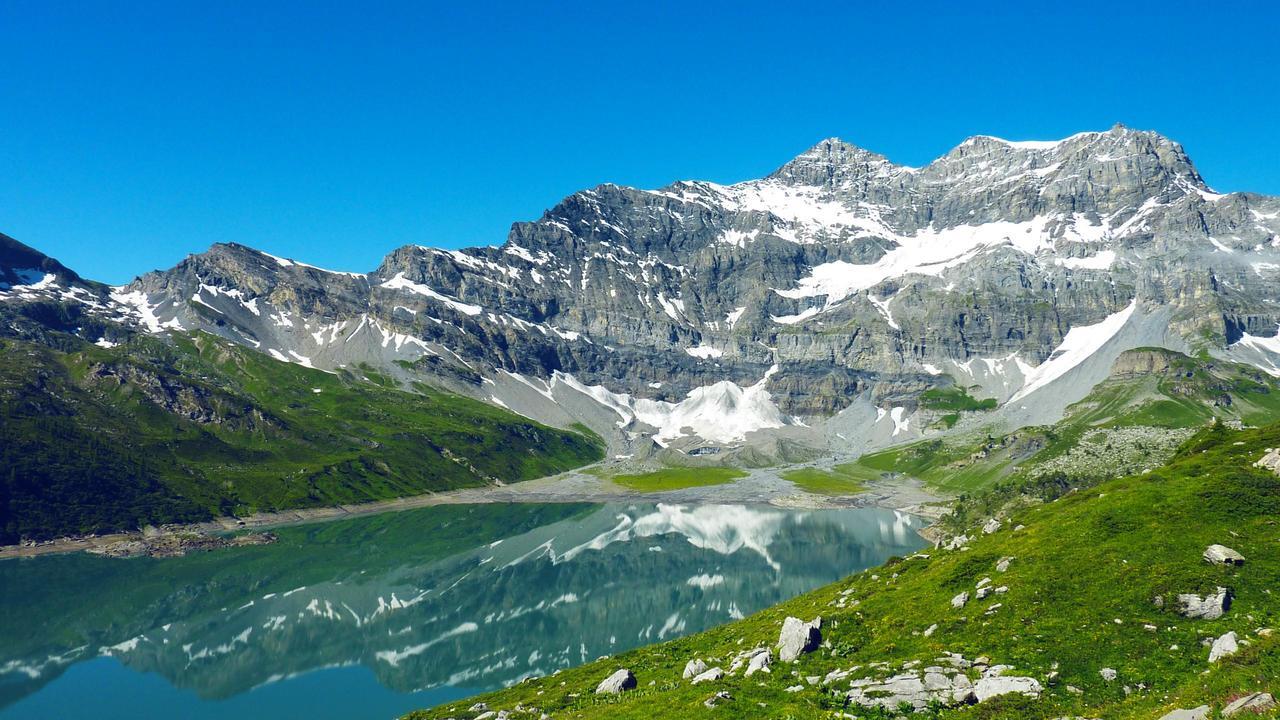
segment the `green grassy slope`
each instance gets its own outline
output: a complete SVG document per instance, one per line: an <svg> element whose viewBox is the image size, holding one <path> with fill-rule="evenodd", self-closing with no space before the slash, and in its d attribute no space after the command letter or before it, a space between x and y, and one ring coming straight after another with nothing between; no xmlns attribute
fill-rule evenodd
<svg viewBox="0 0 1280 720"><path fill-rule="evenodd" d="M1189 432L1214 418L1254 425L1268 423L1280 416L1280 383L1257 369L1233 363L1191 357L1172 351L1148 347L1122 354L1110 378L1093 388L1087 397L1069 408L1064 419L1051 427L1028 427L1009 433L974 432L926 440L865 455L850 465L850 472L869 479L889 474L913 476L943 491L961 493L977 491L1002 482L1020 483L1055 472L1096 481L1163 463Z"/></svg>
<svg viewBox="0 0 1280 720"><path fill-rule="evenodd" d="M331 374L281 362L207 335L178 336L170 343L142 336L111 350L83 345L69 353L18 340L0 340L0 541L129 528L148 522L188 521L216 514L359 502L490 483L518 481L569 469L601 457L599 439L553 429L483 403L423 387L403 388L371 371Z"/></svg>
<svg viewBox="0 0 1280 720"><path fill-rule="evenodd" d="M1187 443L1172 463L1154 472L1107 481L1049 503L1019 510L995 534L980 534L963 549L931 551L896 561L714 630L595 662L479 698L492 709L513 709L518 703L561 718L834 717L845 711L865 719L894 714L844 706L850 680L864 677L887 678L914 660L928 666L946 651L1013 666L1009 674L1036 678L1045 688L1040 697L1001 696L971 707L937 708L926 716L942 718L1154 718L1175 707L1218 706L1248 690L1280 691L1280 639L1256 630L1280 624L1280 555L1274 551L1280 539L1280 477L1251 465L1268 447L1280 446L1280 426L1235 432L1222 427L1202 431ZM786 616L824 618L824 646L791 664L774 661L772 672L695 686L680 678L685 662L695 657L726 668L736 653L758 645L773 645ZM1178 593L1207 593L1219 586L1232 588L1236 601L1219 620L1191 620L1176 614L1173 599ZM1202 641L1233 630L1250 643L1237 654L1212 665ZM639 688L607 699L592 692L598 682L621 666L634 671ZM1201 552L1211 543L1225 543L1247 556L1244 567L1211 566L1200 559ZM955 609L949 600L988 577L1008 591ZM471 700L415 714L413 718L475 717ZM852 668L848 677L827 686L804 679ZM702 703L721 690L731 695L710 712ZM1013 557L1004 573L995 569L998 560ZM1099 672L1114 668L1117 678L1107 682Z"/></svg>

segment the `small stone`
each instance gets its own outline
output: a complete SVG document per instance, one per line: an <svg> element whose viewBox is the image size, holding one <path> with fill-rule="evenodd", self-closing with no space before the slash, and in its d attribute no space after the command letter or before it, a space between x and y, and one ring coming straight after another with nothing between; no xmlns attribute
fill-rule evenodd
<svg viewBox="0 0 1280 720"><path fill-rule="evenodd" d="M1015 558L1011 557L1002 557L996 564L996 570L999 572L1007 572L1010 562Z"/></svg>
<svg viewBox="0 0 1280 720"><path fill-rule="evenodd" d="M1218 544L1213 544L1208 547L1202 555L1203 559L1211 564L1224 565L1242 566L1246 559L1238 552L1231 548Z"/></svg>
<svg viewBox="0 0 1280 720"><path fill-rule="evenodd" d="M690 679L704 672L708 668L702 659L694 659L687 662L682 675L683 679Z"/></svg>
<svg viewBox="0 0 1280 720"><path fill-rule="evenodd" d="M1193 594L1181 594L1177 596L1178 606L1178 612L1185 617L1212 620L1222 617L1230 608L1233 597L1233 592L1226 588L1218 587L1215 593L1207 596L1201 596Z"/></svg>
<svg viewBox="0 0 1280 720"><path fill-rule="evenodd" d="M1269 693L1263 692L1258 692L1245 695L1228 704L1221 712L1223 717L1230 717L1242 712L1248 712L1252 714L1258 714L1270 710L1276 706L1275 698Z"/></svg>
<svg viewBox="0 0 1280 720"><path fill-rule="evenodd" d="M637 685L637 680L633 673L628 669L618 669L617 671L602 681L596 688L595 693L600 694L618 694L626 690L634 689Z"/></svg>
<svg viewBox="0 0 1280 720"><path fill-rule="evenodd" d="M705 707L712 708L716 707L717 701L724 700L732 700L732 696L726 691L720 691L703 702Z"/></svg>
<svg viewBox="0 0 1280 720"><path fill-rule="evenodd" d="M963 608L967 603L970 597L968 592L962 592L951 599L951 606L956 609Z"/></svg>
<svg viewBox="0 0 1280 720"><path fill-rule="evenodd" d="M992 534L998 531L1002 524L997 518L990 518L984 525L982 529L985 534Z"/></svg>
<svg viewBox="0 0 1280 720"><path fill-rule="evenodd" d="M1100 674L1103 679L1108 682L1112 682L1117 678L1118 674L1116 670L1112 668L1104 668L1100 670Z"/></svg>
<svg viewBox="0 0 1280 720"><path fill-rule="evenodd" d="M692 678L691 684L695 685L710 682L720 681L724 676L724 671L719 667L715 667L705 670Z"/></svg>
<svg viewBox="0 0 1280 720"><path fill-rule="evenodd" d="M1209 663L1217 662L1220 659L1235 654L1239 649L1236 632L1232 631L1219 637L1213 641L1209 657Z"/></svg>
<svg viewBox="0 0 1280 720"><path fill-rule="evenodd" d="M939 626L935 623L922 632L925 637L931 637Z"/></svg>
<svg viewBox="0 0 1280 720"><path fill-rule="evenodd" d="M770 667L772 656L768 649L764 649L751 657L744 675L749 677L757 672L771 672Z"/></svg>

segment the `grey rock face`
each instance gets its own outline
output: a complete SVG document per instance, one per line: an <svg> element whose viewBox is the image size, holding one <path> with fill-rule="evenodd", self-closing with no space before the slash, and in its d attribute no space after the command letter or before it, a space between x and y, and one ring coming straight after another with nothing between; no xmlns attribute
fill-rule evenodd
<svg viewBox="0 0 1280 720"><path fill-rule="evenodd" d="M634 689L637 685L637 681L633 673L628 669L619 669L601 682L595 690L596 694L618 694L627 690Z"/></svg>
<svg viewBox="0 0 1280 720"><path fill-rule="evenodd" d="M783 624L777 646L779 660L785 662L793 662L802 654L815 650L821 643L821 618L817 618L810 622L806 622L793 617L787 617Z"/></svg>

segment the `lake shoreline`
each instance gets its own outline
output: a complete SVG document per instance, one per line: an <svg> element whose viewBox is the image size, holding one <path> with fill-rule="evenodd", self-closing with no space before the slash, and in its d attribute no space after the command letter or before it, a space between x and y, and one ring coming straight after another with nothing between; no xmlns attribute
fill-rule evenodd
<svg viewBox="0 0 1280 720"><path fill-rule="evenodd" d="M243 517L221 517L199 523L164 525L160 531L173 535L212 535L323 522L443 505L507 503L549 504L554 503L615 503L638 502L684 504L726 504L765 505L789 509L818 509L880 507L935 520L944 513L948 499L926 490L921 482L907 479L872 483L862 492L851 495L819 495L805 492L779 477L777 470L755 470L732 483L654 492L630 490L582 470L512 484L460 489L365 503L253 513ZM0 560L97 550L143 537L142 530L81 537L58 538L31 545L0 546Z"/></svg>

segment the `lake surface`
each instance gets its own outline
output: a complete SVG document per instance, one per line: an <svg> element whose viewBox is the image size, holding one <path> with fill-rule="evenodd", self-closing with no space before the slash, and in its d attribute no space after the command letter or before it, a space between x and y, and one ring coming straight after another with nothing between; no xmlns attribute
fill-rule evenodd
<svg viewBox="0 0 1280 720"><path fill-rule="evenodd" d="M698 631L742 616L924 545L914 531L923 523L914 517L876 508L810 511L727 505L490 505L437 507L278 530L280 542L161 560L100 558L81 554L0 561L0 720L73 717L116 718L390 718L642 645Z"/></svg>

